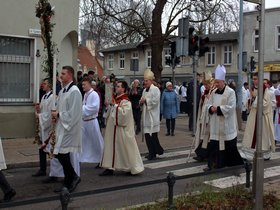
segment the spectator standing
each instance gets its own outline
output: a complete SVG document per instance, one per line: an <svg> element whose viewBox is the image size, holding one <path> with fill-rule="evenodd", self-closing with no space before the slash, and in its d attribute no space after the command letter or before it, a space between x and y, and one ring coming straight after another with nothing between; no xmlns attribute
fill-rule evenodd
<svg viewBox="0 0 280 210"><path fill-rule="evenodd" d="M130 90L129 94L129 98L132 104L133 116L135 122L136 128L136 136L140 131L141 133L141 110L139 102L141 98L143 90L140 86L140 84L139 80L135 79L132 84L131 90Z"/></svg>
<svg viewBox="0 0 280 210"><path fill-rule="evenodd" d="M166 84L166 88L163 92L162 96L161 97L161 104L160 102L161 113L166 120L166 125L167 131L166 136L174 136L175 125L175 121L178 113L179 113L179 105L177 95L175 91L171 82L167 82Z"/></svg>

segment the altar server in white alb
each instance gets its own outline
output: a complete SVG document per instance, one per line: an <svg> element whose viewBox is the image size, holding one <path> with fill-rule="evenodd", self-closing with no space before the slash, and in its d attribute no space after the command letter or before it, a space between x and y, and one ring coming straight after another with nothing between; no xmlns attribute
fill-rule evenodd
<svg viewBox="0 0 280 210"><path fill-rule="evenodd" d="M52 102L53 98L53 94L52 92L50 83L48 78L47 78L43 80L42 87L46 94L44 94L41 100L39 107L36 106L36 116L39 119L40 131L41 144L39 150L40 166L40 170L35 174L32 176L40 176L43 172L46 173L47 160L46 159L47 154L50 150L50 142L52 135L52 129L51 110ZM46 183L53 182L57 181L57 177L64 177L62 166L56 158L53 158L50 162L50 171L48 179L42 181Z"/></svg>
<svg viewBox="0 0 280 210"><path fill-rule="evenodd" d="M225 80L226 70L224 66L218 65L215 71L215 85L217 89L213 91L210 97L208 105L208 112L210 116L210 122L209 120L210 130L210 141L208 145L208 167L204 170L210 170L214 168L221 168L227 166L242 165L243 161L237 149L237 133L238 129L237 125L236 106L236 99L234 90L226 85Z"/></svg>
<svg viewBox="0 0 280 210"><path fill-rule="evenodd" d="M64 66L62 69L60 78L63 85L63 89L59 93L57 104L57 110L52 113L53 122L56 123L56 141L53 153L62 165L65 176L63 187L67 187L70 192L74 191L77 186L81 180L77 173L75 171L71 163L70 157L70 153L75 155L81 152L81 140L82 136L81 132L82 112L82 96L79 89L73 82L74 78L74 69L70 66ZM79 161L77 158L74 162Z"/></svg>
<svg viewBox="0 0 280 210"><path fill-rule="evenodd" d="M107 124L106 127L104 141L105 141L103 158L101 163L101 167L105 168L104 172L99 175L104 176L113 175L115 170L120 170L128 173L133 175L141 173L144 169L143 162L141 158L140 154L135 137L134 125L134 121L131 102L129 100L127 92L129 87L125 81L118 81L116 87L116 96L111 104L108 108L106 115Z"/></svg>
<svg viewBox="0 0 280 210"><path fill-rule="evenodd" d="M100 163L102 156L103 152L104 144L103 138L101 134L99 124L97 119L100 106L100 101L99 96L97 92L93 90L91 85L92 79L89 77L84 77L82 82L82 86L85 93L84 95L83 104L82 127L82 150L80 158L80 162L96 163Z"/></svg>

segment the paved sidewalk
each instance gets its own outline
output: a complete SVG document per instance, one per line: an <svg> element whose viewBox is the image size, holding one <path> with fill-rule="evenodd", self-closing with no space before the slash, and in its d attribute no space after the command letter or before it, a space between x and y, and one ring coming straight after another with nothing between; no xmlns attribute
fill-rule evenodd
<svg viewBox="0 0 280 210"><path fill-rule="evenodd" d="M34 138L12 139L2 139L2 143L6 161L8 168L33 167L38 167L39 163L38 146L33 143ZM192 137L192 132L188 131L188 119L187 115L180 114L176 121L175 136L165 136L166 131L164 118L161 122L161 130L159 134L159 139L162 146L165 150L170 150L174 149L190 147L192 145L194 137ZM275 179L270 179L265 181L264 188L265 192L273 192L280 200L280 191L278 190L280 186L280 177ZM147 148L145 142L142 141L142 137L141 133L136 136L136 138L141 154L147 153ZM240 131L238 139L241 140L244 132Z"/></svg>

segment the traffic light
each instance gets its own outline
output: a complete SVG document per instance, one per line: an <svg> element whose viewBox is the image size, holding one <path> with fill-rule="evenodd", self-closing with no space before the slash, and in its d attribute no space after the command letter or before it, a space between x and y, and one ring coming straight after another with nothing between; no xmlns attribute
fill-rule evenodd
<svg viewBox="0 0 280 210"><path fill-rule="evenodd" d="M254 56L251 56L250 61L250 68L251 72L254 72L256 69L256 61L254 60Z"/></svg>
<svg viewBox="0 0 280 210"><path fill-rule="evenodd" d="M180 57L176 56L175 61L175 65L179 65L180 63Z"/></svg>
<svg viewBox="0 0 280 210"><path fill-rule="evenodd" d="M209 37L204 37L206 38L200 38L199 41L199 57L201 57L205 55L205 53L210 51L210 48L207 46L205 45L209 43Z"/></svg>
<svg viewBox="0 0 280 210"><path fill-rule="evenodd" d="M195 53L198 49L198 41L199 39L197 35L193 35L195 36L190 36L189 41L189 56L191 56L195 55Z"/></svg>
<svg viewBox="0 0 280 210"><path fill-rule="evenodd" d="M171 57L171 61L176 55L176 42L172 42L170 43L171 51L170 55Z"/></svg>
<svg viewBox="0 0 280 210"><path fill-rule="evenodd" d="M166 58L165 60L165 64L169 66L171 66L172 61L171 58Z"/></svg>

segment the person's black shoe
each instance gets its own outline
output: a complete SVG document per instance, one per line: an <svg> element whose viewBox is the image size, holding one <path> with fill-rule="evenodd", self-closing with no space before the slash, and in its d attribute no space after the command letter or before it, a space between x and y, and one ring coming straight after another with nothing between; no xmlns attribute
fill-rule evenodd
<svg viewBox="0 0 280 210"><path fill-rule="evenodd" d="M54 183L58 182L58 178L56 177L51 176L46 179L41 181L43 182L41 183Z"/></svg>
<svg viewBox="0 0 280 210"><path fill-rule="evenodd" d="M12 198L16 195L16 191L13 189L10 190L10 191L4 194L4 197L3 202L7 202L11 201Z"/></svg>
<svg viewBox="0 0 280 210"><path fill-rule="evenodd" d="M165 136L170 136L170 133L166 133Z"/></svg>
<svg viewBox="0 0 280 210"><path fill-rule="evenodd" d="M78 176L76 177L75 177L69 188L69 191L70 193L74 191L79 183L81 182L81 178Z"/></svg>
<svg viewBox="0 0 280 210"><path fill-rule="evenodd" d="M164 152L163 148L162 150L158 151L157 153L158 155L162 155Z"/></svg>
<svg viewBox="0 0 280 210"><path fill-rule="evenodd" d="M44 171L39 170L39 171L36 172L38 173L32 174L32 178L33 177L46 176L46 172Z"/></svg>
<svg viewBox="0 0 280 210"><path fill-rule="evenodd" d="M154 155L148 155L147 159L150 160L155 160L156 158L156 156Z"/></svg>
<svg viewBox="0 0 280 210"><path fill-rule="evenodd" d="M208 167L206 168L204 168L203 171L206 172L211 171L213 169Z"/></svg>
<svg viewBox="0 0 280 210"><path fill-rule="evenodd" d="M171 133L171 136L175 136L175 134L173 133Z"/></svg>
<svg viewBox="0 0 280 210"><path fill-rule="evenodd" d="M100 163L96 165L95 168L97 169L101 169Z"/></svg>
<svg viewBox="0 0 280 210"><path fill-rule="evenodd" d="M270 160L270 157L266 158L264 158L264 161L266 161Z"/></svg>
<svg viewBox="0 0 280 210"><path fill-rule="evenodd" d="M58 193L60 193L64 187L67 187L63 185L59 187L54 189L53 192Z"/></svg>
<svg viewBox="0 0 280 210"><path fill-rule="evenodd" d="M194 157L193 158L193 159L199 162L203 162L204 159L202 157L198 156Z"/></svg>
<svg viewBox="0 0 280 210"><path fill-rule="evenodd" d="M101 176L110 176L114 175L114 170L109 169L105 169L101 174L98 175Z"/></svg>

